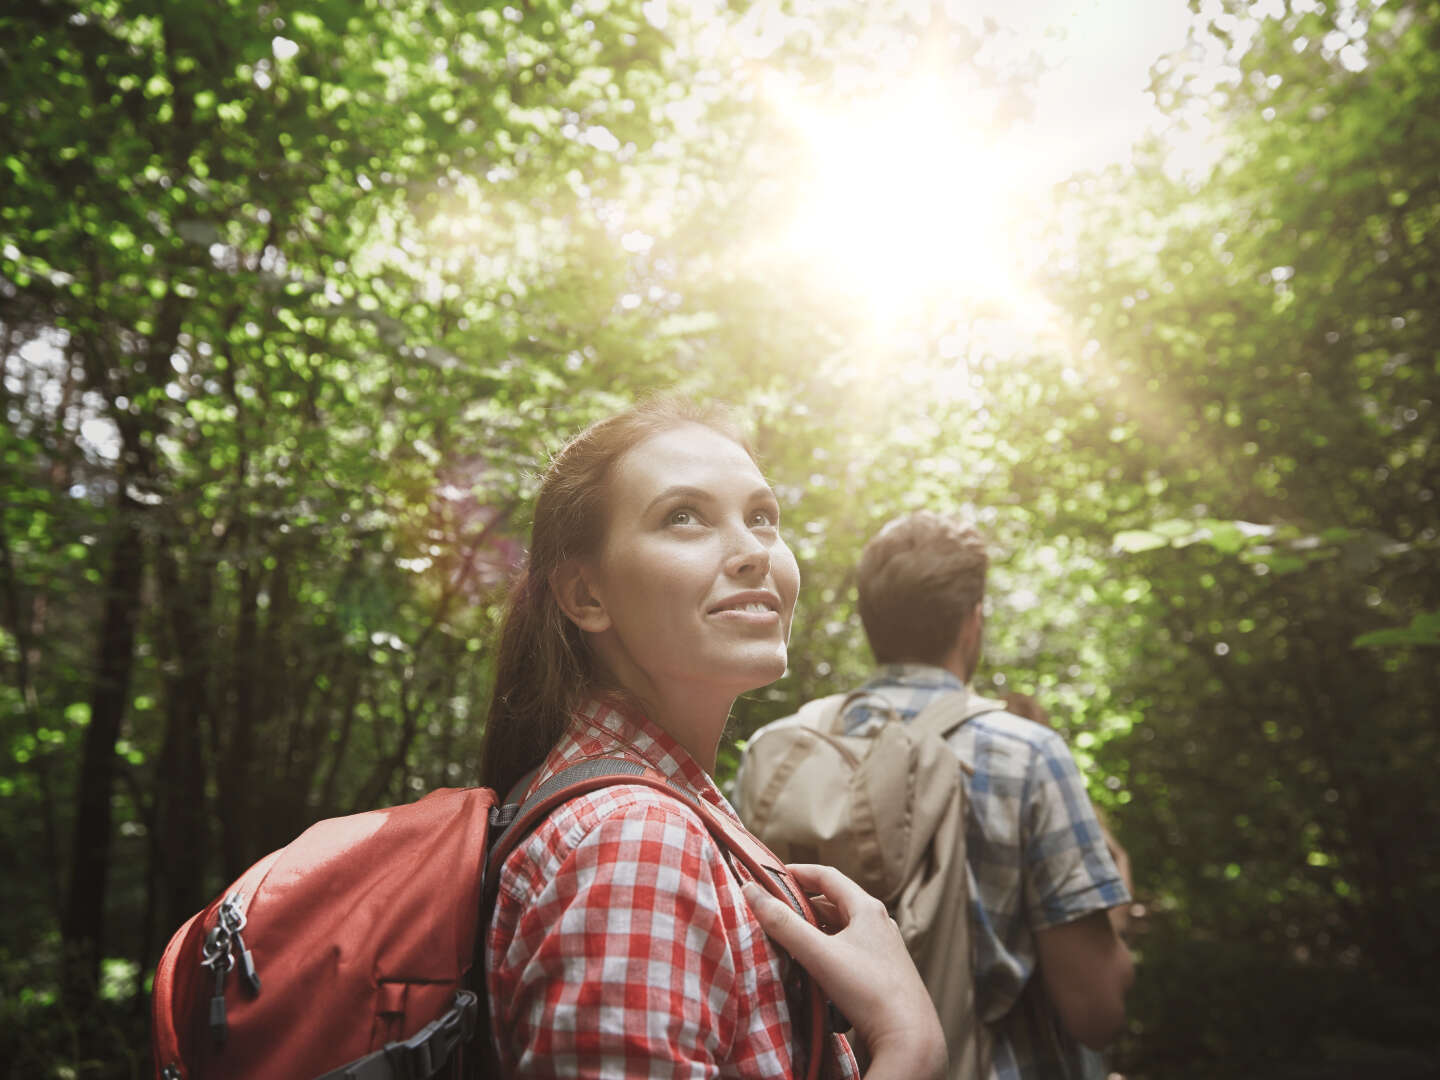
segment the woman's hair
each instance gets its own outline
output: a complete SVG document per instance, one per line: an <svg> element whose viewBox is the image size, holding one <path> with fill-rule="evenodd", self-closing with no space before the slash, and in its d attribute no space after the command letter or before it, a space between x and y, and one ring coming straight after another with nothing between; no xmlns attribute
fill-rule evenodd
<svg viewBox="0 0 1440 1080"><path fill-rule="evenodd" d="M591 425L570 440L554 457L543 475L535 507L530 548L525 567L512 585L498 647L495 680L481 750L481 784L495 788L502 799L519 779L540 764L561 736L573 710L589 696L616 693L579 630L562 611L550 586L554 573L567 559L591 557L601 550L609 521L609 486L617 462L631 449L653 436L685 424L701 424L738 443L753 459L754 455L730 413L720 406L701 405L679 397L659 396Z"/></svg>

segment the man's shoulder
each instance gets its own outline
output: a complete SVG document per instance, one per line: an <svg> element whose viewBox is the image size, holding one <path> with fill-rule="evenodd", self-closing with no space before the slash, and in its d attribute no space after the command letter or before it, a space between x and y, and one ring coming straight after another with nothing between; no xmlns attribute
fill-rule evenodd
<svg viewBox="0 0 1440 1080"><path fill-rule="evenodd" d="M1007 711L1003 707L979 714L970 722L976 732L983 732L993 738L1041 752L1054 752L1057 748L1069 752L1062 737L1051 728Z"/></svg>
<svg viewBox="0 0 1440 1080"><path fill-rule="evenodd" d="M798 725L812 727L817 727L833 721L833 716L847 696L846 692L842 692L803 702L796 711L764 723L750 735L749 741L753 742L760 735Z"/></svg>
<svg viewBox="0 0 1440 1080"><path fill-rule="evenodd" d="M1006 711L999 700L985 698L963 687L930 680L917 680L907 684L873 678L846 690L806 701L794 712L762 725L751 737L751 741L762 734L797 725L816 727L833 722L836 712L847 699L853 699L855 715L865 721L880 708L882 702L890 705L903 717L913 718L940 701L960 701L986 707L953 731L948 741L955 745L968 744L981 735L995 749L1012 754L1022 753L1044 758L1059 756L1071 757L1067 744L1060 735L1048 727ZM850 728L858 722L852 718Z"/></svg>
<svg viewBox="0 0 1440 1080"><path fill-rule="evenodd" d="M1010 777L1015 783L1041 775L1067 775L1076 769L1073 756L1064 739L1055 731L1043 725L998 708L976 716L953 732L946 740L953 750L978 773L994 777Z"/></svg>

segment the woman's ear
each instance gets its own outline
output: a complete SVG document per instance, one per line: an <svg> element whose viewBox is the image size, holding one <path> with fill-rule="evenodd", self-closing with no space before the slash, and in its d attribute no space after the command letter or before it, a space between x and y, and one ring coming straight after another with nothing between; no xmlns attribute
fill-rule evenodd
<svg viewBox="0 0 1440 1080"><path fill-rule="evenodd" d="M591 587L589 568L580 560L572 558L565 561L551 575L550 586L563 613L582 631L599 633L609 628L611 621L602 603Z"/></svg>

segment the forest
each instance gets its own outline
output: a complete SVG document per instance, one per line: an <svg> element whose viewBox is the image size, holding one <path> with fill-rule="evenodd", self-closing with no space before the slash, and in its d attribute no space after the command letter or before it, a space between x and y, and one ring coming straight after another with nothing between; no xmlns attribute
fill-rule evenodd
<svg viewBox="0 0 1440 1080"><path fill-rule="evenodd" d="M1007 174L985 156L1032 117L1046 52L973 4L895 0L294 0L32 0L0 11L0 839L0 1057L10 1077L148 1077L148 981L168 935L252 861L321 819L474 782L505 586L524 557L530 499L545 459L586 422L660 389L737 406L781 501L803 582L785 679L736 703L720 779L756 726L862 678L870 664L855 609L853 566L862 542L895 513L925 506L975 520L992 552L980 691L1033 693L1050 712L1134 866L1136 981L1111 1069L1126 1079L1440 1077L1440 1L1426 0L1193 0L1189 41L1150 67L1148 94L1178 130L1209 134L1211 157L1184 167L1158 134L1120 161L1047 180L1022 214L1001 212Z"/></svg>

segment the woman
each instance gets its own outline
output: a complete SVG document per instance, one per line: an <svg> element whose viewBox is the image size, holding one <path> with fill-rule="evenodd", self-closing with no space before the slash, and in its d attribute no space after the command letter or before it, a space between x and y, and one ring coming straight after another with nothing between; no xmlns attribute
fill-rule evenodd
<svg viewBox="0 0 1440 1080"><path fill-rule="evenodd" d="M795 874L840 931L828 937L764 894L727 861L694 811L654 788L618 785L577 797L556 811L506 860L489 939L491 1020L506 1075L779 1077L803 1071L791 1018L797 980L766 930L810 970L855 1027L870 1053L870 1078L938 1076L944 1069L944 1044L929 1000L884 909L836 870L799 866ZM601 421L571 440L550 463L537 500L529 565L514 589L501 640L482 762L482 783L520 796L579 759L619 754L651 765L690 796L731 810L709 777L734 698L782 676L800 576L779 530L779 506L744 443L723 414L661 399ZM843 1038L831 1039L829 1075L855 1075L855 1063Z"/></svg>

